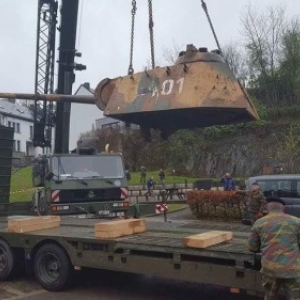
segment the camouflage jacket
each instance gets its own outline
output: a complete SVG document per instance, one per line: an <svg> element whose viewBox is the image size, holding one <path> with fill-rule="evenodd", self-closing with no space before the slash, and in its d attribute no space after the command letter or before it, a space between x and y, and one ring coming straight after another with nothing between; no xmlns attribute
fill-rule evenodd
<svg viewBox="0 0 300 300"><path fill-rule="evenodd" d="M249 200L249 202L248 211L252 214L257 215L260 211L262 214L265 209L265 204L266 206L265 199L265 198L262 192L260 191L255 192L253 191L238 191L239 193L247 196Z"/></svg>
<svg viewBox="0 0 300 300"><path fill-rule="evenodd" d="M265 274L265 275L277 278L297 278L300 274L300 255L299 246L300 224L300 220L297 218L276 210L271 212L264 217L256 221L252 227L250 236L248 242L248 247L251 252L262 252L262 260L261 262L262 266L261 273Z"/></svg>

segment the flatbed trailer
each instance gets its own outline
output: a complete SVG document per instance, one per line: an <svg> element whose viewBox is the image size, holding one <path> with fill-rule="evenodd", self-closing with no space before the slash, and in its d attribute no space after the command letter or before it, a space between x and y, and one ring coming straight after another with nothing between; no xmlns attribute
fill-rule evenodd
<svg viewBox="0 0 300 300"><path fill-rule="evenodd" d="M258 255L248 252L247 247L247 239L249 232L249 227L239 224L204 222L200 223L190 222L172 222L146 221L147 231L143 233L119 238L107 239L96 239L94 233L94 223L105 222L105 220L86 219L62 217L60 227L27 233L7 233L7 218L0 219L0 281L9 278L15 271L19 271L24 264L28 272L34 272L37 279L44 288L51 291L58 291L67 287L74 269L92 268L134 273L144 275L150 275L183 281L223 286L231 288L236 292L245 292L250 295L261 295L260 259ZM231 230L235 233L233 240L203 249L185 248L182 241L184 237L210 230Z"/></svg>

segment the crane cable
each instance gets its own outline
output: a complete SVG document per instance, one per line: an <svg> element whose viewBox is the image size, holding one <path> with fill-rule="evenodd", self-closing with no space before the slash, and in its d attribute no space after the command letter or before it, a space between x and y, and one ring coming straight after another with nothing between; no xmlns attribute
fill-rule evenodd
<svg viewBox="0 0 300 300"><path fill-rule="evenodd" d="M155 63L154 46L154 34L153 29L154 25L153 18L152 4L152 0L148 0L149 16L149 24L150 40L151 56L151 60L152 68L155 68Z"/></svg>
<svg viewBox="0 0 300 300"><path fill-rule="evenodd" d="M213 26L210 16L208 12L207 6L204 0L201 0L202 6L203 9L206 15L210 26L215 40L217 45L218 49L222 52L218 39Z"/></svg>
<svg viewBox="0 0 300 300"><path fill-rule="evenodd" d="M131 12L132 16L131 33L130 50L130 59L129 63L128 74L131 75L134 73L133 64L133 57L134 39L135 21L135 17L137 9L136 0L132 0L132 8ZM155 66L154 44L154 34L153 29L154 25L153 18L152 4L152 0L148 0L149 16L149 26L150 38L151 56L151 60L152 68L156 67ZM221 53L222 51L219 42L212 23L210 16L208 12L207 6L204 0L201 0L202 6L203 9L206 15L211 29L218 48Z"/></svg>
<svg viewBox="0 0 300 300"><path fill-rule="evenodd" d="M130 50L130 59L128 71L128 75L132 75L134 73L133 64L133 54L134 42L134 38L135 20L135 16L137 8L136 1L137 0L133 0L132 3L132 8L131 12L132 16L131 33Z"/></svg>

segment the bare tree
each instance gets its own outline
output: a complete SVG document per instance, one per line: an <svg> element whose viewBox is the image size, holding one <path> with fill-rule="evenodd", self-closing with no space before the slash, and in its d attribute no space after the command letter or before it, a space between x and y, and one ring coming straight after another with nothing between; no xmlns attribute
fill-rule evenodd
<svg viewBox="0 0 300 300"><path fill-rule="evenodd" d="M284 31L282 39L281 50L280 65L281 87L283 90L284 96L287 102L291 104L300 103L300 20L298 16L297 18L293 19Z"/></svg>
<svg viewBox="0 0 300 300"><path fill-rule="evenodd" d="M162 49L163 54L162 55L162 59L158 60L156 59L155 65L158 66L167 64L171 65L175 64L176 61L179 55L179 53L183 47L184 46L180 46L173 41L173 43L172 47L163 46ZM148 59L146 64L143 68L143 71L152 69L151 61L152 60Z"/></svg>
<svg viewBox="0 0 300 300"><path fill-rule="evenodd" d="M118 152L122 151L122 145L121 147L122 139L122 132L119 126L115 128L110 127L101 129L96 131L96 133L99 139L99 151L104 151L107 144L109 144L109 150L114 152Z"/></svg>
<svg viewBox="0 0 300 300"><path fill-rule="evenodd" d="M235 76L242 82L245 87L246 83L249 76L249 69L248 67L246 55L241 46L236 42L230 41L221 48L223 48L222 52L225 59L229 65Z"/></svg>
<svg viewBox="0 0 300 300"><path fill-rule="evenodd" d="M272 7L268 8L266 13L259 14L250 4L246 9L241 18L243 26L242 33L245 38L246 49L248 50L251 75L254 83L258 82L264 90L265 97L269 104L276 104L278 101L277 84L277 69L279 65L279 60L280 46L284 25L285 9L279 6L275 8Z"/></svg>
<svg viewBox="0 0 300 300"><path fill-rule="evenodd" d="M287 134L285 135L284 140L281 141L277 138L276 137L277 143L277 150L275 155L275 159L279 162L283 163L285 170L285 172L289 174L293 174L299 172L300 148L299 132L299 128L296 127L298 126L291 126Z"/></svg>
<svg viewBox="0 0 300 300"><path fill-rule="evenodd" d="M163 51L163 57L166 62L166 63L171 64L175 64L176 61L179 55L179 52L182 50L183 46L183 45L180 46L173 41L173 45L172 48L167 47L164 45L162 49Z"/></svg>

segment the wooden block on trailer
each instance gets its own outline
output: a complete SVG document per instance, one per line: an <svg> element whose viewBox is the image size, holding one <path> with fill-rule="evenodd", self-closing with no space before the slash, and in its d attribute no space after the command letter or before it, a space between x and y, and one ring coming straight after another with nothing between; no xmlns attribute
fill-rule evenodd
<svg viewBox="0 0 300 300"><path fill-rule="evenodd" d="M231 240L233 237L233 233L228 231L211 231L203 233L183 238L183 243L185 247L196 248L206 248L210 246L214 245L227 241Z"/></svg>
<svg viewBox="0 0 300 300"><path fill-rule="evenodd" d="M123 229L108 231L95 231L95 237L98 238L105 239L114 238L131 235L133 234L133 229L131 228L123 228Z"/></svg>
<svg viewBox="0 0 300 300"><path fill-rule="evenodd" d="M121 220L113 221L102 223L96 223L94 227L95 231L95 234L96 238L114 238L123 236L132 235L137 233L141 233L146 231L146 227L145 220L143 219L129 219L125 220Z"/></svg>
<svg viewBox="0 0 300 300"><path fill-rule="evenodd" d="M132 228L145 224L145 220L143 219L125 219L123 220L119 220L111 221L100 223L96 223L94 227L95 227L95 231L104 231L119 230L125 228Z"/></svg>
<svg viewBox="0 0 300 300"><path fill-rule="evenodd" d="M134 234L146 232L146 224L145 222L141 222L141 224L134 227L133 228L133 232Z"/></svg>
<svg viewBox="0 0 300 300"><path fill-rule="evenodd" d="M41 230L55 228L60 226L60 217L58 216L46 216L42 217L28 217L13 219L9 219L8 221L8 225L7 232L23 233Z"/></svg>
<svg viewBox="0 0 300 300"><path fill-rule="evenodd" d="M9 227L8 228L8 232L23 233L31 232L48 229L59 227L60 225L59 221L55 221L51 220L53 221L48 221L38 224L34 224L20 225L16 225Z"/></svg>
<svg viewBox="0 0 300 300"><path fill-rule="evenodd" d="M60 217L58 216L36 216L38 217L32 216L25 216L23 217L15 217L17 218L12 217L8 220L8 224L9 226L16 225L27 224L25 225L32 224L40 224L44 222L53 221L59 221L60 223Z"/></svg>

